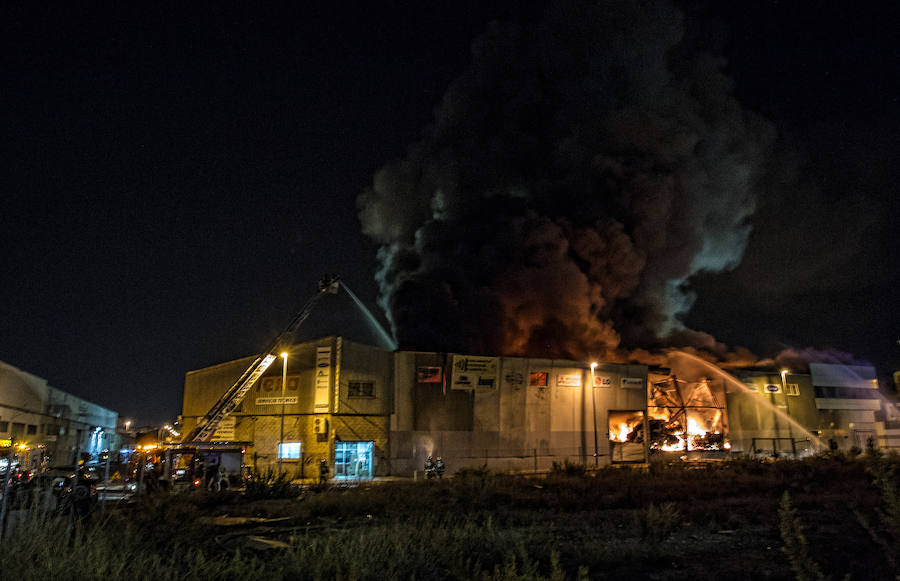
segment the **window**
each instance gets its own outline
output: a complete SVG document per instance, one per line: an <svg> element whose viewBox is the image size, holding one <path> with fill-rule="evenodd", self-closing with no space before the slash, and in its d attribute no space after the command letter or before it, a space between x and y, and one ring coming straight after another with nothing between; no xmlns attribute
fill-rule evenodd
<svg viewBox="0 0 900 581"><path fill-rule="evenodd" d="M27 427L27 435L36 435L37 433L38 426L29 424Z"/></svg>
<svg viewBox="0 0 900 581"><path fill-rule="evenodd" d="M335 446L334 474L335 478L371 478L373 473L373 441L354 441L350 442L336 441Z"/></svg>
<svg viewBox="0 0 900 581"><path fill-rule="evenodd" d="M9 422L7 421L0 421L0 432L8 432L9 428Z"/></svg>
<svg viewBox="0 0 900 581"><path fill-rule="evenodd" d="M787 395L792 396L800 396L799 384L791 383L786 385L786 391Z"/></svg>
<svg viewBox="0 0 900 581"><path fill-rule="evenodd" d="M299 460L301 457L301 442L283 442L278 445L278 455L279 459Z"/></svg>
<svg viewBox="0 0 900 581"><path fill-rule="evenodd" d="M15 437L19 438L23 436L25 427L24 423L12 422L12 433Z"/></svg>
<svg viewBox="0 0 900 581"><path fill-rule="evenodd" d="M348 396L352 398L374 398L375 396L374 382L351 381L349 383Z"/></svg>

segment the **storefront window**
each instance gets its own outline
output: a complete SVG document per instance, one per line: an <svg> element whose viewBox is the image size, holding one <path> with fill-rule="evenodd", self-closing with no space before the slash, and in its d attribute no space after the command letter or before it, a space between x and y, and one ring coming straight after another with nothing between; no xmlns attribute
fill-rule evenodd
<svg viewBox="0 0 900 581"><path fill-rule="evenodd" d="M373 441L335 442L335 456L334 477L339 478L372 478Z"/></svg>

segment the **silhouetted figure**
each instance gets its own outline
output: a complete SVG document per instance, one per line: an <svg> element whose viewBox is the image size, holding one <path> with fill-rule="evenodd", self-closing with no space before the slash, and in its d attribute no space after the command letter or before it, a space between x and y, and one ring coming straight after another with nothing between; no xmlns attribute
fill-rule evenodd
<svg viewBox="0 0 900 581"><path fill-rule="evenodd" d="M328 479L329 467L327 461L324 459L322 459L319 464L319 484L326 484Z"/></svg>
<svg viewBox="0 0 900 581"><path fill-rule="evenodd" d="M445 471L445 465L441 457L438 457L435 463L435 471L439 479L442 479L443 474Z"/></svg>
<svg viewBox="0 0 900 581"><path fill-rule="evenodd" d="M435 464L432 456L428 456L425 461L424 466L425 478L429 480L435 477Z"/></svg>

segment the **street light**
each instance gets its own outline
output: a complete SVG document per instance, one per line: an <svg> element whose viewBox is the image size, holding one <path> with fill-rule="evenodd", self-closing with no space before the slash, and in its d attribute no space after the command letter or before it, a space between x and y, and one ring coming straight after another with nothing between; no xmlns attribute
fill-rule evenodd
<svg viewBox="0 0 900 581"><path fill-rule="evenodd" d="M787 369L782 369L780 372L782 383L783 394L785 405L785 410L789 420L788 423L788 428L789 436L792 441L792 448L793 450L794 443L791 423L789 419L792 419L790 415L789 402L788 394L786 384L786 376L790 371Z"/></svg>
<svg viewBox="0 0 900 581"><path fill-rule="evenodd" d="M283 445L284 435L285 394L288 357L288 352L282 352L280 356L284 359L283 366L281 397L281 410L280 433L279 443L277 447L278 465L278 471L280 477L282 473L282 463L283 449L280 447Z"/></svg>
<svg viewBox="0 0 900 581"><path fill-rule="evenodd" d="M598 439L596 415L595 392L596 383L595 376L595 370L598 365L597 361L590 364L591 377L590 388L592 407L593 432L594 440L594 451L595 467L598 467Z"/></svg>

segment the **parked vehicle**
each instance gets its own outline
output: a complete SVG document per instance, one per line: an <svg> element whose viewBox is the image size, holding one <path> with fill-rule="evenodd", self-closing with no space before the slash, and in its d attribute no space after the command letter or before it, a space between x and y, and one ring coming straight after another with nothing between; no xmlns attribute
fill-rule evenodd
<svg viewBox="0 0 900 581"><path fill-rule="evenodd" d="M70 514L83 518L89 515L98 501L98 495L96 486L97 482L89 470L80 466L76 471L68 475L55 478L52 484L52 493L56 501L56 511L61 514Z"/></svg>

